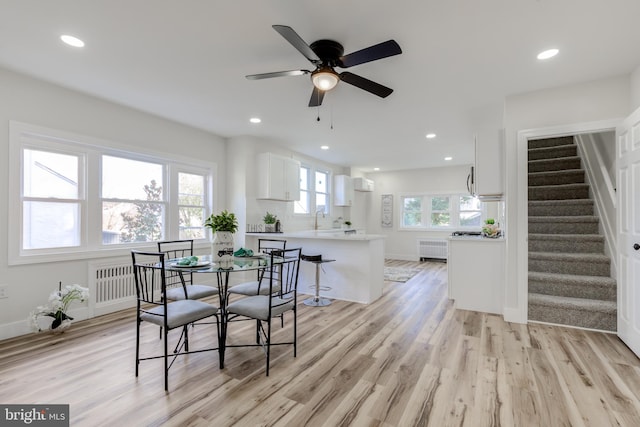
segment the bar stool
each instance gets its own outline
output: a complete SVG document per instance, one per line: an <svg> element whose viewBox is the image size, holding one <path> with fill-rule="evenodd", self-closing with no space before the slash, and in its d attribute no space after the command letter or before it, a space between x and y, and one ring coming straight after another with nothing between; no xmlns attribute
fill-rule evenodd
<svg viewBox="0 0 640 427"><path fill-rule="evenodd" d="M327 306L331 304L331 302L329 299L320 297L320 266L325 263L337 261L334 259L322 259L322 255L302 255L301 258L304 261L314 263L316 271L315 274L315 294L314 296L303 301L304 304L308 306ZM323 287L323 290L327 290L332 289L329 287Z"/></svg>

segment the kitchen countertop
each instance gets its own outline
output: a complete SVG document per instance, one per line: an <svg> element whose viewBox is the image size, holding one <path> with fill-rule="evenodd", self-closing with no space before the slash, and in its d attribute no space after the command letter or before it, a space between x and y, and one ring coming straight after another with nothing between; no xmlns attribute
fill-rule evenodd
<svg viewBox="0 0 640 427"><path fill-rule="evenodd" d="M247 236L252 236L266 238L270 237L277 238L292 238L315 239L330 240L353 241L369 241L373 240L386 239L386 235L366 234L360 234L356 233L352 234L345 234L344 230L340 229L327 229L325 230L307 230L290 232L274 233L246 233Z"/></svg>
<svg viewBox="0 0 640 427"><path fill-rule="evenodd" d="M451 241L461 241L484 242L503 242L505 241L504 237L495 238L491 238L479 236L450 236L447 238Z"/></svg>

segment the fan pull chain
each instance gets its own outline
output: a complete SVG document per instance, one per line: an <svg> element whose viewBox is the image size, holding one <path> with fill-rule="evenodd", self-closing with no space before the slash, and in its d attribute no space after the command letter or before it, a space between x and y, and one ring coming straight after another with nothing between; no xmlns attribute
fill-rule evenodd
<svg viewBox="0 0 640 427"><path fill-rule="evenodd" d="M333 130L333 106L331 103L330 112L330 129Z"/></svg>

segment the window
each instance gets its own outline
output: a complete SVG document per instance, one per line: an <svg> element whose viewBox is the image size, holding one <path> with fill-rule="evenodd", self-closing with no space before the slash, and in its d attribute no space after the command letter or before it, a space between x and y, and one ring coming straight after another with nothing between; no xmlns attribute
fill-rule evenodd
<svg viewBox="0 0 640 427"><path fill-rule="evenodd" d="M400 229L447 229L457 227L480 227L483 221L484 207L478 198L468 195L422 195L418 196L401 196L402 209Z"/></svg>
<svg viewBox="0 0 640 427"><path fill-rule="evenodd" d="M211 211L211 186L214 166L197 160L183 163L156 155L133 152L106 141L97 142L90 138L19 123L10 122L10 156L14 161L10 171L10 219L9 248L10 264L94 256L102 250L120 247L126 248L163 239L203 239L206 235L203 225L206 213Z"/></svg>
<svg viewBox="0 0 640 427"><path fill-rule="evenodd" d="M22 221L23 249L27 250L57 247L70 247L79 246L81 241L80 219L83 211L82 189L83 184L80 180L84 170L83 156L71 153L64 153L27 148L23 149L22 177Z"/></svg>
<svg viewBox="0 0 640 427"><path fill-rule="evenodd" d="M329 173L325 171L313 170L307 166L301 166L300 171L300 199L294 203L294 214L311 214L321 210L324 214L329 214L330 189L329 180ZM313 181L310 180L313 175ZM316 209L312 211L312 207Z"/></svg>
<svg viewBox="0 0 640 427"><path fill-rule="evenodd" d="M308 214L310 213L309 209L310 205L309 182L310 168L303 166L300 169L300 199L294 203L294 213L299 214Z"/></svg>
<svg viewBox="0 0 640 427"><path fill-rule="evenodd" d="M178 194L179 236L180 239L199 239L204 238L203 218L205 218L205 213L206 209L205 202L206 176L201 174L185 173L178 173Z"/></svg>
<svg viewBox="0 0 640 427"><path fill-rule="evenodd" d="M460 196L459 223L462 226L474 226L478 227L482 226L483 218L482 204L478 198L468 195Z"/></svg>
<svg viewBox="0 0 640 427"><path fill-rule="evenodd" d="M164 238L163 222L165 207L162 185L164 181L163 168L161 164L105 155L101 157L102 174L101 178L102 212L102 244L116 244L134 242L153 242Z"/></svg>
<svg viewBox="0 0 640 427"><path fill-rule="evenodd" d="M329 202L328 179L328 173L324 172L316 171L315 174L315 197L316 205L315 212L321 211L325 214L329 214Z"/></svg>

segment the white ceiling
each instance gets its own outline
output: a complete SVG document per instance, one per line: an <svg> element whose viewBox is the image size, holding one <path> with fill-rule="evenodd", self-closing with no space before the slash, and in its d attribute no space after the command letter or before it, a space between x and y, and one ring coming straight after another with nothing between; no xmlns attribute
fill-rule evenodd
<svg viewBox="0 0 640 427"><path fill-rule="evenodd" d="M630 73L640 64L640 0L423 0L419 1L341 0L216 1L212 0L0 0L0 66L229 137L247 135L261 136L290 149L328 162L369 170L396 170L472 163L472 136L481 126L501 127L504 96L540 89ZM343 82L326 95L321 110L307 107L312 88L308 75L249 81L244 75L312 67L310 63L271 27L273 23L291 26L308 43L325 37L341 42L346 54L392 38L402 47L403 54L354 67L348 70L394 89L394 93L384 100ZM82 38L87 44L80 50L62 44L58 36L66 33ZM551 47L560 48L560 55L545 62L536 61L536 53ZM263 119L259 126L248 123L253 115ZM437 132L436 140L425 140L426 132ZM332 148L326 152L319 149L324 143ZM452 162L444 162L444 156L453 156Z"/></svg>

